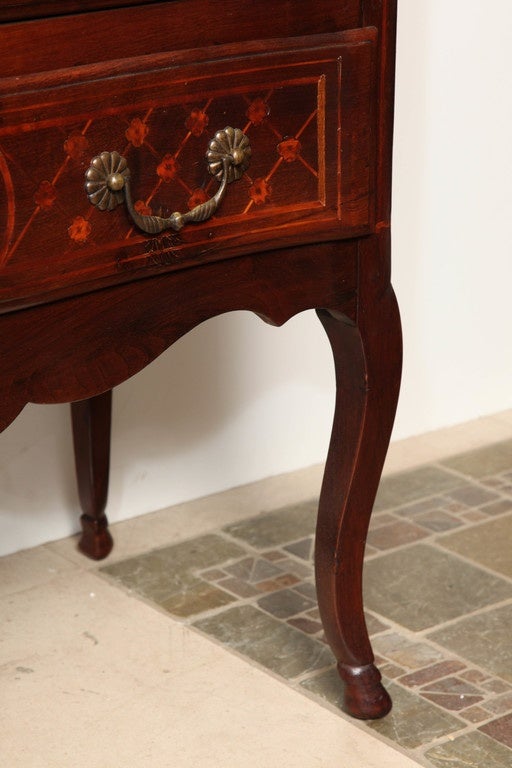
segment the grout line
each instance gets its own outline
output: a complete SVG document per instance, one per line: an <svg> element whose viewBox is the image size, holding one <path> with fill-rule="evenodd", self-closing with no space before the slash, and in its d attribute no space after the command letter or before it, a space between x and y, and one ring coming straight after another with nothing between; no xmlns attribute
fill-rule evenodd
<svg viewBox="0 0 512 768"><path fill-rule="evenodd" d="M512 682L469 660L458 653L435 642L429 635L456 625L462 621L494 611L512 604L512 592L510 597L418 631L408 629L375 610L367 610L369 614L384 623L385 629L371 634L372 643L378 637L396 635L416 645L424 644L439 654L439 662L456 660L465 666L461 672L476 670L486 676L482 681L465 681L475 688L482 700L473 706L479 706L487 716L479 722L472 722L464 719L464 710L450 710L422 695L423 684L411 687L404 685L401 678L432 666L436 662L432 660L416 667L408 667L378 651L385 663L397 665L405 671L386 682L406 692L415 699L424 702L435 711L459 724L455 730L433 738L427 743L411 749L405 749L400 744L363 724L353 724L428 768L434 768L426 756L428 751L435 747L476 732L483 726L507 714L487 710L485 705L507 693L485 689L483 683L492 679L501 680L510 686ZM388 522L382 524L380 528L399 522L415 525L425 531L425 536L418 540L375 552L366 559L373 560L422 544L512 586L512 578L502 573L495 571L470 557L451 550L444 543L451 536L470 530L475 530L494 521L512 518L512 511L488 516L481 520L466 519L461 515L484 510L486 505L503 501L512 502L510 491L502 492L499 487L491 487L472 477L446 467L441 462L430 462L423 465L439 468L460 480L461 486L479 488L493 494L495 498L474 506L461 502L461 510L449 512L460 524L451 530L433 531L415 520L415 515L405 516L397 515L398 511L412 505L439 498L450 504L450 488L377 511L376 518L381 514L389 515ZM225 642L195 626L195 622L222 614L232 607L254 606L280 624L289 625L288 619L308 615L306 609L290 617L281 617L266 611L257 602L269 592L243 597L231 592L220 583L207 581L213 586L226 592L233 597L233 602L184 617L171 614L152 600L141 595L134 590L127 590L134 598L143 600L172 620L185 626L203 636L229 653L233 653L250 665L260 669L307 698L314 700L318 705L347 719L333 703L301 684L320 678L335 666L334 656L332 664L316 669L305 670L295 677L288 679ZM299 576L300 582L314 583L313 564L284 548L305 539L306 535L258 548L250 543L229 533L224 528L239 521L233 520L218 528L210 528L203 534L196 534L149 551L156 551L197 539L202 535L212 534L241 548L243 554L208 567L189 568L198 579L204 571L219 569L223 571L232 564L247 558L263 559L264 552L279 550L291 561L312 568L311 574ZM278 508L259 511L239 519L245 522L276 512ZM309 634L296 628L319 646L327 648L317 634ZM435 685L459 673L454 671L429 682ZM119 587L120 583L106 573L98 573ZM280 588L294 590L294 584ZM496 472L492 477L500 477L504 472ZM394 475L414 471L408 469ZM299 502L279 506L293 506ZM276 561L278 567L284 561ZM454 484L452 492L459 486ZM128 560L138 556L130 555ZM501 746L506 746L494 739Z"/></svg>

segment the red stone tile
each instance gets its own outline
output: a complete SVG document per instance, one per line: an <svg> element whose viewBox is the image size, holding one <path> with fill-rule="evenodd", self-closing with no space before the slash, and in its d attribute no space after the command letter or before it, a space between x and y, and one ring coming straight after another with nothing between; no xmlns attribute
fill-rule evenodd
<svg viewBox="0 0 512 768"><path fill-rule="evenodd" d="M386 550L398 546L415 542L429 535L427 531L411 523L403 521L398 522L380 527L370 532L368 536L368 543L372 546L380 550Z"/></svg>
<svg viewBox="0 0 512 768"><path fill-rule="evenodd" d="M483 726L479 730L499 742L512 749L512 713L510 713L505 716L491 722Z"/></svg>
<svg viewBox="0 0 512 768"><path fill-rule="evenodd" d="M290 619L287 623L293 626L307 634L314 635L322 630L322 625L320 622L316 622L310 619L308 619L301 617Z"/></svg>
<svg viewBox="0 0 512 768"><path fill-rule="evenodd" d="M482 692L469 682L457 677L448 677L435 681L433 681L422 687L422 691L443 693L461 695L480 695Z"/></svg>
<svg viewBox="0 0 512 768"><path fill-rule="evenodd" d="M470 706L473 706L479 703L483 700L483 696L463 695L440 693L421 693L422 697L436 704L441 707L450 711L460 711Z"/></svg>
<svg viewBox="0 0 512 768"><path fill-rule="evenodd" d="M382 665L379 665L379 669L382 675L386 678L391 679L396 679L405 672L404 668L391 663L386 663Z"/></svg>
<svg viewBox="0 0 512 768"><path fill-rule="evenodd" d="M487 518L486 514L477 510L472 510L463 514L462 516L466 521L471 522L479 522Z"/></svg>
<svg viewBox="0 0 512 768"><path fill-rule="evenodd" d="M379 514L372 516L370 524L370 530L374 530L385 525L392 524L397 522L397 518L388 512L384 512Z"/></svg>
<svg viewBox="0 0 512 768"><path fill-rule="evenodd" d="M255 585L258 590L262 592L270 592L278 590L288 586L292 586L299 583L301 580L294 575L288 573L277 576L272 579L259 582Z"/></svg>
<svg viewBox="0 0 512 768"><path fill-rule="evenodd" d="M461 678L453 677L443 678L443 679L431 682L421 688L421 695L425 698L451 711L460 711L469 707L479 704L484 698L481 691L468 682Z"/></svg>
<svg viewBox="0 0 512 768"><path fill-rule="evenodd" d="M233 577L228 577L218 582L218 585L241 598L248 598L260 593L253 586L244 580Z"/></svg>
<svg viewBox="0 0 512 768"><path fill-rule="evenodd" d="M469 681L469 682L478 683L488 679L489 677L488 673L484 673L479 670L473 669L469 669L459 673L459 676Z"/></svg>
<svg viewBox="0 0 512 768"><path fill-rule="evenodd" d="M489 717L489 713L481 707L477 705L478 706L472 706L465 710L461 713L465 720L472 723L478 723L488 719Z"/></svg>
<svg viewBox="0 0 512 768"><path fill-rule="evenodd" d="M282 560L286 558L286 556L283 552L276 550L273 550L262 553L262 557L272 562Z"/></svg>
<svg viewBox="0 0 512 768"><path fill-rule="evenodd" d="M225 577L226 573L219 569L211 569L206 571L201 574L201 578L205 579L209 581L216 581Z"/></svg>
<svg viewBox="0 0 512 768"><path fill-rule="evenodd" d="M464 669L464 664L455 660L440 662L406 675L400 679L400 682L408 687L415 687L426 684L432 681L437 680Z"/></svg>

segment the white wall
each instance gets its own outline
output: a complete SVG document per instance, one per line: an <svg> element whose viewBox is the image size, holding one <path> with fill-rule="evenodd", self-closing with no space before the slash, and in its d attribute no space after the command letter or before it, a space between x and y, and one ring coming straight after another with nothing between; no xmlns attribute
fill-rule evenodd
<svg viewBox="0 0 512 768"><path fill-rule="evenodd" d="M512 407L512 325L509 305L512 253L509 177L512 171L512 3L502 0L400 0L394 194L394 281L401 306L405 339L405 368L395 438L406 437ZM333 400L333 373L330 350L314 314L299 315L281 329L270 328L246 312L211 320L183 339L145 371L116 390L109 517L112 522L277 473L321 462L327 450ZM74 483L68 406L29 406L0 438L0 554L70 534L76 530L79 510Z"/></svg>

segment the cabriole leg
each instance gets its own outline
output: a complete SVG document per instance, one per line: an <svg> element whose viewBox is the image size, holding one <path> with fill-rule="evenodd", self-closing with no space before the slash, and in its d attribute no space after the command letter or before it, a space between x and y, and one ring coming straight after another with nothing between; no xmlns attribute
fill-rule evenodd
<svg viewBox="0 0 512 768"><path fill-rule="evenodd" d="M318 314L330 340L335 362L337 385L336 405L333 429L320 500L316 545L316 574L319 605L327 639L338 661L338 671L344 683L344 709L352 716L364 719L380 718L391 709L391 699L381 683L381 676L375 664L363 613L362 581L364 549L370 517L390 437L398 395L401 366L401 338L399 317L393 293L390 286L382 295L366 306L365 312L360 314L357 326L340 314L321 310Z"/></svg>

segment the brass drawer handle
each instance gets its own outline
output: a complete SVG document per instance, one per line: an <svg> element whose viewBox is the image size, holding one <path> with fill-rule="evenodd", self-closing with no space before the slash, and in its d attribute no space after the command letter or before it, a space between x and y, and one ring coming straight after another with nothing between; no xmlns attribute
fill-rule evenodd
<svg viewBox="0 0 512 768"><path fill-rule="evenodd" d="M218 190L212 198L185 213L174 212L168 218L139 214L134 208L131 194L130 181L131 174L126 159L117 152L103 152L94 158L85 174L86 178L85 188L90 202L100 210L112 210L124 200L131 217L138 228L149 234L157 234L168 229L179 231L187 222L203 222L214 214L224 197L228 184L240 178L248 167L251 155L250 139L239 129L228 127L217 132L209 144L206 156L209 171L220 183Z"/></svg>

